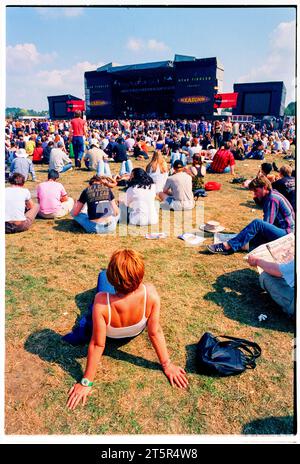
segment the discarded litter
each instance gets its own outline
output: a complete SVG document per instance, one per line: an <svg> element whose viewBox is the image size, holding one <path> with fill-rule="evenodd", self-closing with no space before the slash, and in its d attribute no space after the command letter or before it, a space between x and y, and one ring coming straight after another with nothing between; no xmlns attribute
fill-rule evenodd
<svg viewBox="0 0 300 464"><path fill-rule="evenodd" d="M190 245L198 245L202 243L206 240L203 236L200 236L196 234L189 233L185 233L183 234L178 236L179 239L183 240L189 244Z"/></svg>
<svg viewBox="0 0 300 464"><path fill-rule="evenodd" d="M163 232L159 233L147 233L145 236L146 239L158 239L167 238L167 233Z"/></svg>
<svg viewBox="0 0 300 464"><path fill-rule="evenodd" d="M260 322L266 320L267 319L267 315L263 314L260 314L258 317L258 319Z"/></svg>

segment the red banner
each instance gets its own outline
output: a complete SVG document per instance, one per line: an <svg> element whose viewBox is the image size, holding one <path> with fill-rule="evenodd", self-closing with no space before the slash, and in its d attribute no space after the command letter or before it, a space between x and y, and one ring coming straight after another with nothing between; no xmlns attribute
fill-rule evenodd
<svg viewBox="0 0 300 464"><path fill-rule="evenodd" d="M214 108L235 108L237 104L238 92L233 92L235 93L230 93L218 94L214 95Z"/></svg>
<svg viewBox="0 0 300 464"><path fill-rule="evenodd" d="M70 100L66 102L67 104L67 112L81 111L85 111L85 101L83 100Z"/></svg>

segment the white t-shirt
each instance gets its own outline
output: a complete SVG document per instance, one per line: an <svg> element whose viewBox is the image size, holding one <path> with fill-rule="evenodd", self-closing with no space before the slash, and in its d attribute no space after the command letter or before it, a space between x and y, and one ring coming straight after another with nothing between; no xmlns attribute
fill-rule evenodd
<svg viewBox="0 0 300 464"><path fill-rule="evenodd" d="M284 151L288 151L290 147L290 142L287 140L283 140L282 144L282 148Z"/></svg>
<svg viewBox="0 0 300 464"><path fill-rule="evenodd" d="M201 152L202 148L200 145L199 145L192 147L188 147L187 152L188 150L189 156L189 161L191 162L193 158L194 153L195 154L199 154Z"/></svg>
<svg viewBox="0 0 300 464"><path fill-rule="evenodd" d="M25 212L25 202L30 200L31 196L30 191L26 188L15 186L17 187L7 187L5 190L5 222L12 221L26 221Z"/></svg>
<svg viewBox="0 0 300 464"><path fill-rule="evenodd" d="M161 173L159 166L157 166L157 168L155 172L151 170L149 173L149 175L153 180L155 184L156 188L156 193L162 192L164 188L166 181L168 177L168 173L169 172Z"/></svg>
<svg viewBox="0 0 300 464"><path fill-rule="evenodd" d="M59 148L52 148L50 155L49 167L49 171L53 169L59 172L61 172L65 164L70 163L71 163L71 159L66 155L66 153Z"/></svg>
<svg viewBox="0 0 300 464"><path fill-rule="evenodd" d="M133 149L134 143L135 145L135 140L133 138L129 138L125 140L125 144L128 151L132 151Z"/></svg>
<svg viewBox="0 0 300 464"><path fill-rule="evenodd" d="M172 193L173 200L172 207L174 209L193 209L194 205L194 197L192 189L192 177L188 174L184 172L180 172L168 177L165 186L165 190L170 188Z"/></svg>
<svg viewBox="0 0 300 464"><path fill-rule="evenodd" d="M133 225L138 225L143 226L151 224L157 224L158 220L158 214L155 205L156 189L155 184L152 184L150 189L149 187L145 188L131 187L127 189L126 196L126 203L129 209L129 223Z"/></svg>
<svg viewBox="0 0 300 464"><path fill-rule="evenodd" d="M109 144L109 140L105 138L105 139L102 140L100 144L100 148L103 150L105 150L108 144Z"/></svg>

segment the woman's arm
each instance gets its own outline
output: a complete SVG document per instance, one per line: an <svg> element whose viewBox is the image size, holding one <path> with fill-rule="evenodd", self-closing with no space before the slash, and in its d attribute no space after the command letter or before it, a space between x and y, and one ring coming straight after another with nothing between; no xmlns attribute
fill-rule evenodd
<svg viewBox="0 0 300 464"><path fill-rule="evenodd" d="M176 385L180 388L186 388L188 385L188 381L184 369L173 364L170 360L166 345L164 334L159 322L160 304L160 300L158 295L154 287L153 288L152 293L153 303L147 325L149 338L155 350L161 364L164 372L170 382L172 386Z"/></svg>
<svg viewBox="0 0 300 464"><path fill-rule="evenodd" d="M110 201L112 209L113 210L113 214L114 216L118 216L120 213L120 212L115 200L114 199Z"/></svg>
<svg viewBox="0 0 300 464"><path fill-rule="evenodd" d="M105 347L106 335L106 323L103 314L103 310L106 306L99 303L99 296L97 294L93 309L93 334L88 348L87 363L83 378L87 379L91 382L93 382L97 369L100 360ZM80 383L76 383L70 390L68 394L69 396L67 404L67 407L73 411L82 399L82 402L85 406L88 397L91 393L91 387L84 386Z"/></svg>
<svg viewBox="0 0 300 464"><path fill-rule="evenodd" d="M84 204L77 200L74 207L72 211L72 215L73 217L78 215L81 211L84 205Z"/></svg>

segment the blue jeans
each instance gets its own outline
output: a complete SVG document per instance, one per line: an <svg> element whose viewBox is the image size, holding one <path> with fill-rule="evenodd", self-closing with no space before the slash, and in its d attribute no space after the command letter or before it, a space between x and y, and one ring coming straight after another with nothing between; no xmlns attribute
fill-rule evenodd
<svg viewBox="0 0 300 464"><path fill-rule="evenodd" d="M251 151L245 155L245 158L248 159L260 160L264 160L264 151L262 150L258 150L260 151Z"/></svg>
<svg viewBox="0 0 300 464"><path fill-rule="evenodd" d="M78 215L73 217L74 220L82 226L87 233L91 233L102 234L110 233L115 231L119 218L119 216L113 216L111 217L111 221L106 224L102 223L97 223L89 220L88 215L84 213L79 213Z"/></svg>
<svg viewBox="0 0 300 464"><path fill-rule="evenodd" d="M69 164L64 165L61 171L59 172L62 173L63 173L67 171L72 168L72 163L67 163Z"/></svg>
<svg viewBox="0 0 300 464"><path fill-rule="evenodd" d="M107 161L100 160L97 164L97 175L100 176L101 176L105 175L111 177L111 172L109 164Z"/></svg>
<svg viewBox="0 0 300 464"><path fill-rule="evenodd" d="M212 170L211 165L212 164L207 163L206 166L206 171L210 173L214 173L216 172ZM222 173L231 173L230 172L230 168L231 167L227 166ZM221 173L217 173L217 174L221 174Z"/></svg>
<svg viewBox="0 0 300 464"><path fill-rule="evenodd" d="M234 238L228 241L228 243L234 252L240 249L248 243L251 250L263 244L277 239L287 234L287 231L279 228L260 219L255 219L249 224Z"/></svg>
<svg viewBox="0 0 300 464"><path fill-rule="evenodd" d="M126 160L128 161L123 161L120 169L119 174L121 176L125 174L131 174L132 168L133 170L133 165L131 160Z"/></svg>
<svg viewBox="0 0 300 464"><path fill-rule="evenodd" d="M173 152L172 154L171 152L171 156L170 161L172 167L174 163L177 160L183 161L182 162L185 167L187 163L186 156L184 153Z"/></svg>
<svg viewBox="0 0 300 464"><path fill-rule="evenodd" d="M78 164L78 159L80 162L82 158L84 153L84 141L83 136L73 136L72 141L74 153L75 165L77 168Z"/></svg>

